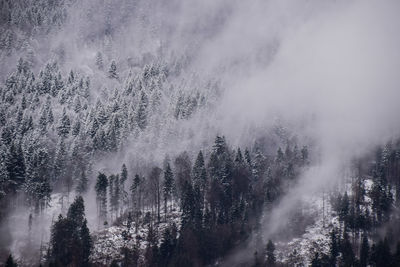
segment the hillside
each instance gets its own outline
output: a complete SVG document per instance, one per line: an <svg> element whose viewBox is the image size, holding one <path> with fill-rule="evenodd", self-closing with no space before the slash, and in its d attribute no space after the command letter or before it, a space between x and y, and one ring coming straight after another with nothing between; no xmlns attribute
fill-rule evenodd
<svg viewBox="0 0 400 267"><path fill-rule="evenodd" d="M393 0L384 2L302 0L294 2L287 1L163 0L0 0L0 266L383 266L400 266L400 147L399 100L400 27L398 16L400 4Z"/></svg>

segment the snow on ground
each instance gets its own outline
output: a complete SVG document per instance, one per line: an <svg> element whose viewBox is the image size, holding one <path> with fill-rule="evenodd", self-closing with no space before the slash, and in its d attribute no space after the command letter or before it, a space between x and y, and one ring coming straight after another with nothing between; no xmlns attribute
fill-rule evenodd
<svg viewBox="0 0 400 267"><path fill-rule="evenodd" d="M304 232L301 236L294 238L288 242L278 242L276 245L276 257L279 262L287 263L290 266L309 266L311 260L316 252L329 254L330 238L330 233L332 226L339 227L339 222L338 217L334 211L333 211L328 199L327 194L325 194L325 199L323 200L322 194L318 195L317 194L304 200L303 207L303 215L308 216L312 215L315 219L313 223L307 226Z"/></svg>
<svg viewBox="0 0 400 267"><path fill-rule="evenodd" d="M133 249L136 243L139 248L139 261L143 260L144 251L148 243L146 239L149 227L149 223L143 223L143 218L141 218L136 233L136 226L134 221L129 229L127 227L127 219L123 220L122 225L114 225L102 230L92 233L94 244L91 256L91 261L96 264L109 265L113 259L120 260L123 258L121 252L124 247L131 249ZM181 213L177 207L173 207L172 212L168 212L166 222L164 219L164 213L161 211L161 222L153 225L159 243L161 242L163 233L166 228L174 222L179 230L180 224L180 219Z"/></svg>
<svg viewBox="0 0 400 267"><path fill-rule="evenodd" d="M294 238L288 242L278 242L276 245L276 257L278 261L289 264L289 266L309 266L316 252L328 254L329 256L330 240L330 233L333 228L340 228L340 224L338 215L333 209L327 194L325 192L324 199L322 193L320 193L303 200L305 209L303 210L303 214L311 215L314 219L313 223L307 226L304 232L301 236ZM366 177L363 182L367 194L365 196L364 201L368 203L372 202L367 193L371 190L373 182L371 177ZM351 196L351 186L348 186L346 191L349 196Z"/></svg>

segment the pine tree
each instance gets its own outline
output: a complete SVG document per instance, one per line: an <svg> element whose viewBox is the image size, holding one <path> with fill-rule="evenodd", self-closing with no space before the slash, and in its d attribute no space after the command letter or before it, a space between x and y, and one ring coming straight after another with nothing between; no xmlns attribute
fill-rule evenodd
<svg viewBox="0 0 400 267"><path fill-rule="evenodd" d="M60 214L57 220L52 227L51 232L49 264L51 266L89 266L89 257L92 246L92 242L85 217L85 213L84 202L81 196L78 196L71 205L65 218Z"/></svg>
<svg viewBox="0 0 400 267"><path fill-rule="evenodd" d="M144 258L145 256L146 266L157 266L157 265L159 258L159 253L157 244L157 240L155 232L151 224L149 226L148 233L146 239L148 243L147 247L146 248Z"/></svg>
<svg viewBox="0 0 400 267"><path fill-rule="evenodd" d="M97 67L99 70L103 70L104 66L103 63L103 59L102 54L101 52L97 52L96 54L95 63Z"/></svg>
<svg viewBox="0 0 400 267"><path fill-rule="evenodd" d="M350 206L349 208L350 204L349 198L347 193L346 191L341 201L339 208L339 219L342 221L346 221L348 217Z"/></svg>
<svg viewBox="0 0 400 267"><path fill-rule="evenodd" d="M72 127L72 135L76 137L80 132L81 124L79 117L78 119L77 117Z"/></svg>
<svg viewBox="0 0 400 267"><path fill-rule="evenodd" d="M110 67L108 71L108 77L112 79L118 79L117 69L115 61L113 60L111 63Z"/></svg>
<svg viewBox="0 0 400 267"><path fill-rule="evenodd" d="M187 182L186 181L182 195L183 197L181 201L181 207L182 211L181 220L182 230L186 227L191 227L194 225L193 218L194 220L195 208L195 198L193 188L191 184Z"/></svg>
<svg viewBox="0 0 400 267"><path fill-rule="evenodd" d="M99 219L105 221L107 218L107 194L108 180L106 175L102 173L99 172L99 173L95 187L96 193L96 198L98 209L98 215Z"/></svg>
<svg viewBox="0 0 400 267"><path fill-rule="evenodd" d="M138 191L141 180L139 175L137 174L136 174L133 179L132 186L131 184L130 190L132 195L132 199L134 206L137 206L138 204L139 197L139 193Z"/></svg>
<svg viewBox="0 0 400 267"><path fill-rule="evenodd" d="M242 153L241 154L241 150L242 149L238 148L235 159L235 163L238 164L240 164L244 163L244 159Z"/></svg>
<svg viewBox="0 0 400 267"><path fill-rule="evenodd" d="M39 129L40 129L42 134L45 134L46 132L47 122L48 124L47 120L47 116L48 118L47 113L48 113L46 109L42 109L41 115L39 119Z"/></svg>
<svg viewBox="0 0 400 267"><path fill-rule="evenodd" d="M161 266L169 266L169 264L172 258L174 250L176 246L177 242L177 229L175 224L173 224L166 228L163 234L161 242L159 252L160 250L160 254Z"/></svg>
<svg viewBox="0 0 400 267"><path fill-rule="evenodd" d="M111 213L111 220L113 217L113 215L116 211L116 194L115 196L116 191L115 187L118 187L118 185L116 182L116 176L112 174L112 175L109 176L109 182L108 180L109 190L109 197L111 210L110 215Z"/></svg>
<svg viewBox="0 0 400 267"><path fill-rule="evenodd" d="M277 151L276 162L281 163L284 159L284 155L280 147L279 147Z"/></svg>
<svg viewBox="0 0 400 267"><path fill-rule="evenodd" d="M147 112L148 100L146 94L142 91L140 100L138 108L137 108L135 116L136 116L136 122L140 129L142 129L142 130L146 127L147 123Z"/></svg>
<svg viewBox="0 0 400 267"><path fill-rule="evenodd" d="M355 261L355 257L349 238L349 236L346 229L344 229L343 234L343 238L341 242L341 250L343 261L343 266L347 266L349 267L354 266Z"/></svg>
<svg viewBox="0 0 400 267"><path fill-rule="evenodd" d="M137 174L136 174L133 179L133 181L131 187L130 186L131 195L133 210L135 216L135 220L136 232L138 231L139 216L141 208L141 192L142 194L140 187L142 180L141 180L139 175Z"/></svg>
<svg viewBox="0 0 400 267"><path fill-rule="evenodd" d="M267 266L275 266L275 262L276 260L274 252L275 252L275 246L271 240L269 240L266 246L266 258L267 256L266 262Z"/></svg>
<svg viewBox="0 0 400 267"><path fill-rule="evenodd" d="M19 144L12 143L8 154L6 158L6 166L8 173L9 185L10 191L14 193L18 191L23 183L25 182L25 174L26 170L25 165L24 154L22 151L21 145Z"/></svg>
<svg viewBox="0 0 400 267"><path fill-rule="evenodd" d="M90 235L90 232L87 226L87 221L86 218L83 222L80 232L81 241L82 251L82 266L89 266L89 265L91 250L93 246L93 242Z"/></svg>
<svg viewBox="0 0 400 267"><path fill-rule="evenodd" d="M330 250L330 265L332 266L336 266L336 259L339 253L339 249L337 239L336 233L336 229L333 229L330 234L331 239Z"/></svg>
<svg viewBox="0 0 400 267"><path fill-rule="evenodd" d="M82 197L81 196L77 196L74 201L70 206L68 210L67 216L69 220L70 220L77 225L81 226L84 220L84 201Z"/></svg>
<svg viewBox="0 0 400 267"><path fill-rule="evenodd" d="M15 262L11 254L10 254L8 258L7 259L6 264L5 262L5 267L16 267L18 266Z"/></svg>
<svg viewBox="0 0 400 267"><path fill-rule="evenodd" d="M164 183L163 187L164 201L164 212L165 219L166 221L167 211L167 203L170 198L171 198L173 189L174 181L174 179L172 171L169 163L168 162L165 170L164 173Z"/></svg>
<svg viewBox="0 0 400 267"><path fill-rule="evenodd" d="M202 194L204 195L206 187L207 181L207 176L204 159L202 151L200 151L193 167L193 182L195 186L198 186L201 190Z"/></svg>
<svg viewBox="0 0 400 267"><path fill-rule="evenodd" d="M152 193L153 201L153 205L155 206L157 215L157 220L159 223L161 219L160 215L161 203L161 193L162 189L160 180L160 176L162 172L162 170L161 169L157 167L153 167L150 173L149 177L149 181L150 189Z"/></svg>
<svg viewBox="0 0 400 267"><path fill-rule="evenodd" d="M58 135L65 138L69 134L71 126L70 120L66 112L65 107L63 110L62 118L61 116L57 129L58 131Z"/></svg>
<svg viewBox="0 0 400 267"><path fill-rule="evenodd" d="M125 164L122 165L121 174L120 183L121 187L120 191L121 195L120 204L121 202L124 206L125 205L128 203L128 194L125 190L125 184L128 178L128 173L127 168Z"/></svg>
<svg viewBox="0 0 400 267"><path fill-rule="evenodd" d="M119 206L120 206L121 192L121 187L119 175L118 174L115 176L114 191L113 197L113 201L112 205L114 206L114 210L116 214L116 216L118 216Z"/></svg>
<svg viewBox="0 0 400 267"><path fill-rule="evenodd" d="M63 179L66 174L67 162L67 153L64 140L65 139L61 138L59 143L58 143L54 165L54 178L53 176L54 181L59 181Z"/></svg>
<svg viewBox="0 0 400 267"><path fill-rule="evenodd" d="M360 267L366 267L368 263L369 255L369 247L367 234L365 231L363 235L362 242L360 252Z"/></svg>
<svg viewBox="0 0 400 267"><path fill-rule="evenodd" d="M250 167L252 166L252 162L249 150L246 148L245 151L245 160L248 166Z"/></svg>

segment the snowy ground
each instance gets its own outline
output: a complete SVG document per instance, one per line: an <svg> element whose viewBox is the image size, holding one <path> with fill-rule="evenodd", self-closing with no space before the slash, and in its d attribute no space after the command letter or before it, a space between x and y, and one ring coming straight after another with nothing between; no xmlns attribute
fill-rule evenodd
<svg viewBox="0 0 400 267"><path fill-rule="evenodd" d="M326 193L324 202L323 199L322 194L317 194L304 200L304 207L307 207L302 211L314 218L314 222L306 227L305 231L301 236L294 238L288 242L278 242L276 245L276 257L279 262L287 263L290 266L308 266L311 264L311 260L314 256L315 252L324 253L329 255L330 241L330 233L333 228L340 228L340 224L338 214L334 211ZM364 200L367 204L371 202L368 192L371 190L372 185L372 181L371 177L367 177L364 181L364 186L367 193ZM347 194L351 197L351 187L349 183L346 190Z"/></svg>
<svg viewBox="0 0 400 267"><path fill-rule="evenodd" d="M302 216L313 218L312 223L307 226L301 235L286 242L280 242L276 243L276 255L277 261L286 263L290 266L309 266L311 260L314 256L315 252L325 253L329 254L330 238L330 232L333 227L339 227L340 224L336 212L333 210L327 195L325 192L324 198L322 194L316 194L305 199L303 199L302 208Z"/></svg>
<svg viewBox="0 0 400 267"><path fill-rule="evenodd" d="M139 258L139 262L143 260L144 251L148 242L146 241L149 225L142 222L143 218L141 218L141 222L139 224L137 232L135 222L133 222L129 230L127 227L127 220L123 220L122 224L117 226L118 225L111 226L103 230L92 233L94 244L91 256L91 261L96 264L100 265L109 265L113 259L120 260L122 259L121 250L125 247L131 249L138 243L140 257ZM178 228L180 227L180 217L181 213L177 207L173 207L172 212L168 213L166 221L164 219L164 213L161 211L161 223L154 223L154 229L159 242L161 242L161 236L166 228L174 222Z"/></svg>

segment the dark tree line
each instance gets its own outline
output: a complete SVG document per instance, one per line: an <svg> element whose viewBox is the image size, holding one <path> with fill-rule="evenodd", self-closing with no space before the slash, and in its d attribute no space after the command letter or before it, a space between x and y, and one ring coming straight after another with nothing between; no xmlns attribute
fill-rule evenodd
<svg viewBox="0 0 400 267"><path fill-rule="evenodd" d="M246 148L243 156L241 148L234 150L229 147L224 137L217 136L214 145L206 157L202 151L197 154L193 164L187 152L178 155L173 162L167 160L162 169L157 166L150 168L146 176L137 174L132 176L128 208L122 215L127 217L127 230L123 234L129 239L129 230L134 223L136 227L148 227L148 233L146 239L148 245L143 253L147 266L201 266L214 263L216 259L224 256L240 242L245 242L253 231L257 230L262 212L280 198L289 184L293 182L302 168L308 165L307 148L300 149L294 144L288 145L284 152L279 148L275 155L265 155L258 144L251 151ZM98 204L109 201L110 212L113 212L113 199L121 199L117 193L116 186L122 187L121 183L116 182L124 171L123 167L121 173L107 175L99 173L96 188L98 195ZM275 265L274 244L270 241L261 248L258 258L260 264L270 266ZM134 266L138 263L138 250L125 247L123 251L124 258L121 264L128 262ZM177 208L180 210L180 223L179 228L170 218ZM165 223L169 225L164 232L158 233L158 223ZM103 205L104 211L98 215L106 214L108 205ZM112 221L112 215L107 217Z"/></svg>
<svg viewBox="0 0 400 267"><path fill-rule="evenodd" d="M70 206L66 217L60 215L53 225L51 231L51 237L48 258L48 266L89 266L89 258L92 247L92 241L85 217L84 204L83 198L79 195Z"/></svg>
<svg viewBox="0 0 400 267"><path fill-rule="evenodd" d="M357 160L354 165L355 175L351 182L351 191L333 194L331 200L334 209L338 216L341 223L339 229L332 229L331 234L330 254L317 253L312 261L312 266L385 266L389 267L400 266L400 227L398 198L400 181L399 170L400 159L399 146L389 143L383 148L379 148L372 158Z"/></svg>

